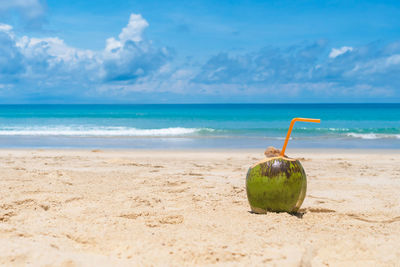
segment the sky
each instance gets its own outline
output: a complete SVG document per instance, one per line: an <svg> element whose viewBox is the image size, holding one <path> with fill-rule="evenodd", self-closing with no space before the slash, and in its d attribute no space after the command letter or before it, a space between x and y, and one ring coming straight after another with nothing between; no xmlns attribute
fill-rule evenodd
<svg viewBox="0 0 400 267"><path fill-rule="evenodd" d="M99 0L95 1L57 0L0 0L0 104L51 103L58 104L85 103L257 103L400 102L400 1L285 1L227 0L157 1L149 0L145 1Z"/></svg>

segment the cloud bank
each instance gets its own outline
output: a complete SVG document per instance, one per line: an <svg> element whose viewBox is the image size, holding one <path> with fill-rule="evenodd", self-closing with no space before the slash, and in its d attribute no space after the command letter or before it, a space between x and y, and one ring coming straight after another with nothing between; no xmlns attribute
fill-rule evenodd
<svg viewBox="0 0 400 267"><path fill-rule="evenodd" d="M304 97L369 97L373 98L380 97L399 97L399 80L394 77L400 76L400 42L387 44L373 43L355 48L346 46L339 48L329 48L328 43L324 41L320 41L312 43L296 45L286 48L267 47L256 52L233 56L226 53L221 53L212 57L203 65L193 81L197 83L212 85L223 84L238 88L242 87L254 93L261 90L273 96Z"/></svg>
<svg viewBox="0 0 400 267"><path fill-rule="evenodd" d="M171 58L168 48L156 48L147 40L143 36L143 32L148 25L147 21L140 15L132 14L126 27L121 32L117 38L112 37L106 40L105 48L101 51L85 50L69 46L61 39L57 37L39 38L24 36L20 37L16 36L11 25L0 24L0 88L3 88L3 97L7 97L7 94L28 98L35 95L55 98L59 95L66 96L88 98L97 94L97 88L105 89L107 84L111 87L121 84L125 86L131 84L144 77L149 78Z"/></svg>
<svg viewBox="0 0 400 267"><path fill-rule="evenodd" d="M69 46L67 42L55 36L44 38L16 35L11 25L0 23L0 102L59 102L63 103L84 102L174 102L178 99L194 102L199 98L203 102L225 102L241 100L260 102L289 99L345 99L369 98L374 99L400 99L400 42L385 43L375 42L359 47L344 46L338 47L330 47L328 41L322 40L298 44L288 47L277 47L269 46L256 51L238 54L223 52L195 62L189 60L185 62L174 60L174 52L166 47L159 47L144 36L149 24L140 14L131 14L127 24L117 36L106 39L104 49L98 51L81 49ZM14 7L34 6L37 1L14 1Z"/></svg>

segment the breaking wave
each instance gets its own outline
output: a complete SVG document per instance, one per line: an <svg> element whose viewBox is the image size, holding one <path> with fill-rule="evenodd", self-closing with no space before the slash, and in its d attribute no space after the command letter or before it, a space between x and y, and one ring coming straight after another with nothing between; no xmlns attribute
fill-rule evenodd
<svg viewBox="0 0 400 267"><path fill-rule="evenodd" d="M279 140L284 140L288 128L248 128L226 129L191 127L142 128L137 128L125 126L107 126L85 125L66 125L26 126L16 125L14 126L0 126L0 136L73 136L104 137L250 137L265 138ZM340 138L373 140L380 139L400 139L400 128L332 128L299 128L293 130L291 139L304 140L319 138L322 139L332 139Z"/></svg>
<svg viewBox="0 0 400 267"><path fill-rule="evenodd" d="M203 135L214 132L214 129L206 128L189 128L175 127L155 129L141 129L125 127L15 127L11 128L6 128L0 129L0 136L14 136L18 135L31 136L134 136L153 137L174 136L197 135Z"/></svg>
<svg viewBox="0 0 400 267"><path fill-rule="evenodd" d="M358 133L347 133L346 136L355 138L371 140L378 139L400 139L400 134L387 134L369 133L362 134Z"/></svg>

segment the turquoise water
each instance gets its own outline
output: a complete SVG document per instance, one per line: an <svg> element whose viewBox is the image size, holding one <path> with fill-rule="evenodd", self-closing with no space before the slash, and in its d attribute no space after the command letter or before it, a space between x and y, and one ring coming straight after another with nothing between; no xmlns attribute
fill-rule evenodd
<svg viewBox="0 0 400 267"><path fill-rule="evenodd" d="M233 104L191 105L186 105L0 105L0 147L70 147L95 148L99 147L130 148L218 148L222 147L237 148L263 148L269 145L281 147L291 119L295 117L321 118L321 124L297 122L289 146L293 147L360 148L400 148L400 104Z"/></svg>

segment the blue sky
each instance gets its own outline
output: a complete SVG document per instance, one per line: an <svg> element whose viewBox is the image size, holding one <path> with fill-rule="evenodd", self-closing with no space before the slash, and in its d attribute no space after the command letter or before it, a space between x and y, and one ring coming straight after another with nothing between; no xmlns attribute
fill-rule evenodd
<svg viewBox="0 0 400 267"><path fill-rule="evenodd" d="M155 1L112 1L0 0L0 103L199 103L258 102L268 103L285 102L400 102L400 1L394 1Z"/></svg>

